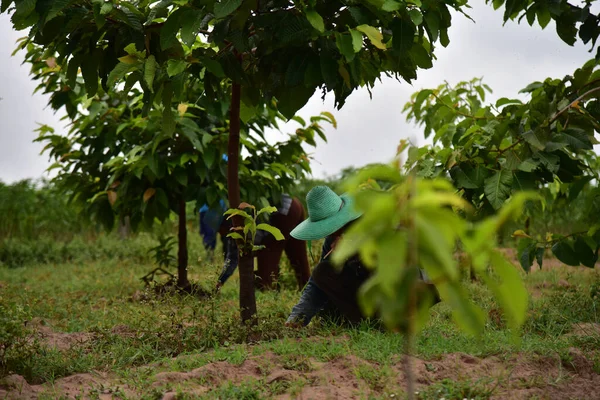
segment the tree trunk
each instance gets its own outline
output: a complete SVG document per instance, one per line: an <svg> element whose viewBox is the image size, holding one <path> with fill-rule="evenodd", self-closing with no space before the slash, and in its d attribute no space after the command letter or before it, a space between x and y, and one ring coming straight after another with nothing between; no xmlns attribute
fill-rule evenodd
<svg viewBox="0 0 600 400"><path fill-rule="evenodd" d="M179 208L178 243L178 275L177 284L179 288L185 288L189 287L188 274L187 268L188 266L187 232L186 215L186 203L183 197L180 199Z"/></svg>
<svg viewBox="0 0 600 400"><path fill-rule="evenodd" d="M130 230L130 216L126 216L121 218L120 217L118 230L120 238L122 240L126 240L129 236Z"/></svg>
<svg viewBox="0 0 600 400"><path fill-rule="evenodd" d="M240 112L241 88L239 83L233 83L230 113L230 129L228 145L228 197L230 208L237 208L241 202L238 170L240 146ZM246 251L239 255L239 265L238 263L240 282L240 310L242 322L252 324L256 323L256 303L254 287L254 269L252 251ZM243 227L243 221L238 215L232 218L234 227ZM238 242L238 250L241 243Z"/></svg>

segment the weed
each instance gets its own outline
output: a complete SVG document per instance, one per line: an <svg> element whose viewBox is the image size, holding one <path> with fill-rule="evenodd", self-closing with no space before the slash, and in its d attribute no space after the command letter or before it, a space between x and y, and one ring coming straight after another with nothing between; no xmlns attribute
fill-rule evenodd
<svg viewBox="0 0 600 400"><path fill-rule="evenodd" d="M490 399L496 387L493 380L487 378L474 381L456 381L448 379L443 380L426 388L425 390L418 392L417 397L420 400L436 399L457 400L469 399L480 400Z"/></svg>

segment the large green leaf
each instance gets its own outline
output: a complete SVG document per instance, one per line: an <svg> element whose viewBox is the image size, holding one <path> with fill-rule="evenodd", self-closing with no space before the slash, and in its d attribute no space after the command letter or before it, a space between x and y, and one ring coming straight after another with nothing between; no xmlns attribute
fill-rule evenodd
<svg viewBox="0 0 600 400"><path fill-rule="evenodd" d="M505 314L509 325L514 329L520 328L524 322L526 317L528 305L528 293L516 268L497 252L493 252L490 256L490 263L495 273L500 279L500 283L491 280L488 282Z"/></svg>
<svg viewBox="0 0 600 400"><path fill-rule="evenodd" d="M306 16L311 25L318 31L322 33L326 30L325 29L323 18L315 11L316 10L310 9L306 11Z"/></svg>
<svg viewBox="0 0 600 400"><path fill-rule="evenodd" d="M510 196L513 176L511 171L501 170L485 180L484 192L488 200L494 209L498 210Z"/></svg>
<svg viewBox="0 0 600 400"><path fill-rule="evenodd" d="M96 58L90 55L84 57L81 64L81 70L83 78L84 78L87 95L88 97L92 97L96 94L98 87L98 66Z"/></svg>
<svg viewBox="0 0 600 400"><path fill-rule="evenodd" d="M598 259L598 255L593 250L586 242L581 236L578 236L575 241L574 246L574 250L578 257L580 263L589 268L594 268L596 263Z"/></svg>
<svg viewBox="0 0 600 400"><path fill-rule="evenodd" d="M519 240L517 248L518 252L519 261L523 269L527 272L529 272L533 263L535 257L537 253L537 245L535 241L531 239L527 238L523 238Z"/></svg>
<svg viewBox="0 0 600 400"><path fill-rule="evenodd" d="M450 172L453 179L458 188L475 189L482 187L484 185L484 181L489 175L489 171L484 166L477 164L473 166L467 163L462 163L453 167Z"/></svg>
<svg viewBox="0 0 600 400"><path fill-rule="evenodd" d="M144 67L144 79L150 91L153 92L153 85L156 72L158 65L154 56L155 55L150 55L146 60Z"/></svg>
<svg viewBox="0 0 600 400"><path fill-rule="evenodd" d="M167 74L171 77L183 72L187 67L188 64L185 61L181 60L168 60L167 67Z"/></svg>
<svg viewBox="0 0 600 400"><path fill-rule="evenodd" d="M265 224L266 223L261 223L256 226L257 230L258 229L266 231L270 233L274 236L276 240L280 241L281 240L285 240L285 238L279 229L271 225Z"/></svg>
<svg viewBox="0 0 600 400"><path fill-rule="evenodd" d="M572 266L579 266L580 263L577 255L570 244L568 239L564 239L555 243L552 247L552 252L559 260L565 264Z"/></svg>
<svg viewBox="0 0 600 400"><path fill-rule="evenodd" d="M221 65L218 61L205 57L199 57L199 61L206 67L206 69L219 78L224 78L225 74Z"/></svg>
<svg viewBox="0 0 600 400"><path fill-rule="evenodd" d="M225 18L239 8L242 3L242 0L222 0L214 5L214 12L215 18L220 19Z"/></svg>
<svg viewBox="0 0 600 400"><path fill-rule="evenodd" d="M369 25L364 24L356 27L357 30L365 34L374 46L380 49L385 50L387 49L386 45L382 42L383 36L379 29Z"/></svg>
<svg viewBox="0 0 600 400"><path fill-rule="evenodd" d="M570 147L575 151L582 150L592 150L593 146L591 142L590 137L587 132L582 129L576 128L568 128L559 134ZM592 133L593 136L593 130Z"/></svg>
<svg viewBox="0 0 600 400"><path fill-rule="evenodd" d="M544 152L537 152L534 157L539 160L542 165L549 171L552 173L556 173L559 169L560 157L555 154Z"/></svg>
<svg viewBox="0 0 600 400"><path fill-rule="evenodd" d="M351 35L338 33L336 32L335 36L336 38L336 44L338 49L342 55L346 58L349 63L354 59L355 55L353 44L353 39Z"/></svg>
<svg viewBox="0 0 600 400"><path fill-rule="evenodd" d="M398 51L405 52L409 50L413 45L415 39L416 28L414 24L411 20L397 18L392 21L391 26L393 36L393 40L392 45L393 49Z"/></svg>
<svg viewBox="0 0 600 400"><path fill-rule="evenodd" d="M295 114L299 110L307 103L314 93L315 89L314 87L309 88L302 86L296 86L294 87L286 88L279 96L277 106L279 110L287 119L291 119Z"/></svg>

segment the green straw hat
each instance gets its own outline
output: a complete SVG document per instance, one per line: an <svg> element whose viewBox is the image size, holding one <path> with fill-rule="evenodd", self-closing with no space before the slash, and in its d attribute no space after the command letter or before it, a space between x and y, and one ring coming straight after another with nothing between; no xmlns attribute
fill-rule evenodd
<svg viewBox="0 0 600 400"><path fill-rule="evenodd" d="M306 197L308 212L308 218L291 231L291 236L300 240L315 240L323 238L335 232L348 223L360 217L362 213L355 210L352 198L347 194L338 195L326 186L316 186L308 193Z"/></svg>

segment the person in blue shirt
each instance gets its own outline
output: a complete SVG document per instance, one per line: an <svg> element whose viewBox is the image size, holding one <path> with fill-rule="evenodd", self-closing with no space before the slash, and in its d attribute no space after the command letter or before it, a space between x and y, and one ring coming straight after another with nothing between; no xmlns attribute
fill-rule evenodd
<svg viewBox="0 0 600 400"><path fill-rule="evenodd" d="M223 214L226 210L225 202L222 199L219 203L219 208L215 209L210 209L206 203L199 209L199 232L202 237L204 246L211 256L211 259L216 247L217 239L217 235L224 218Z"/></svg>

